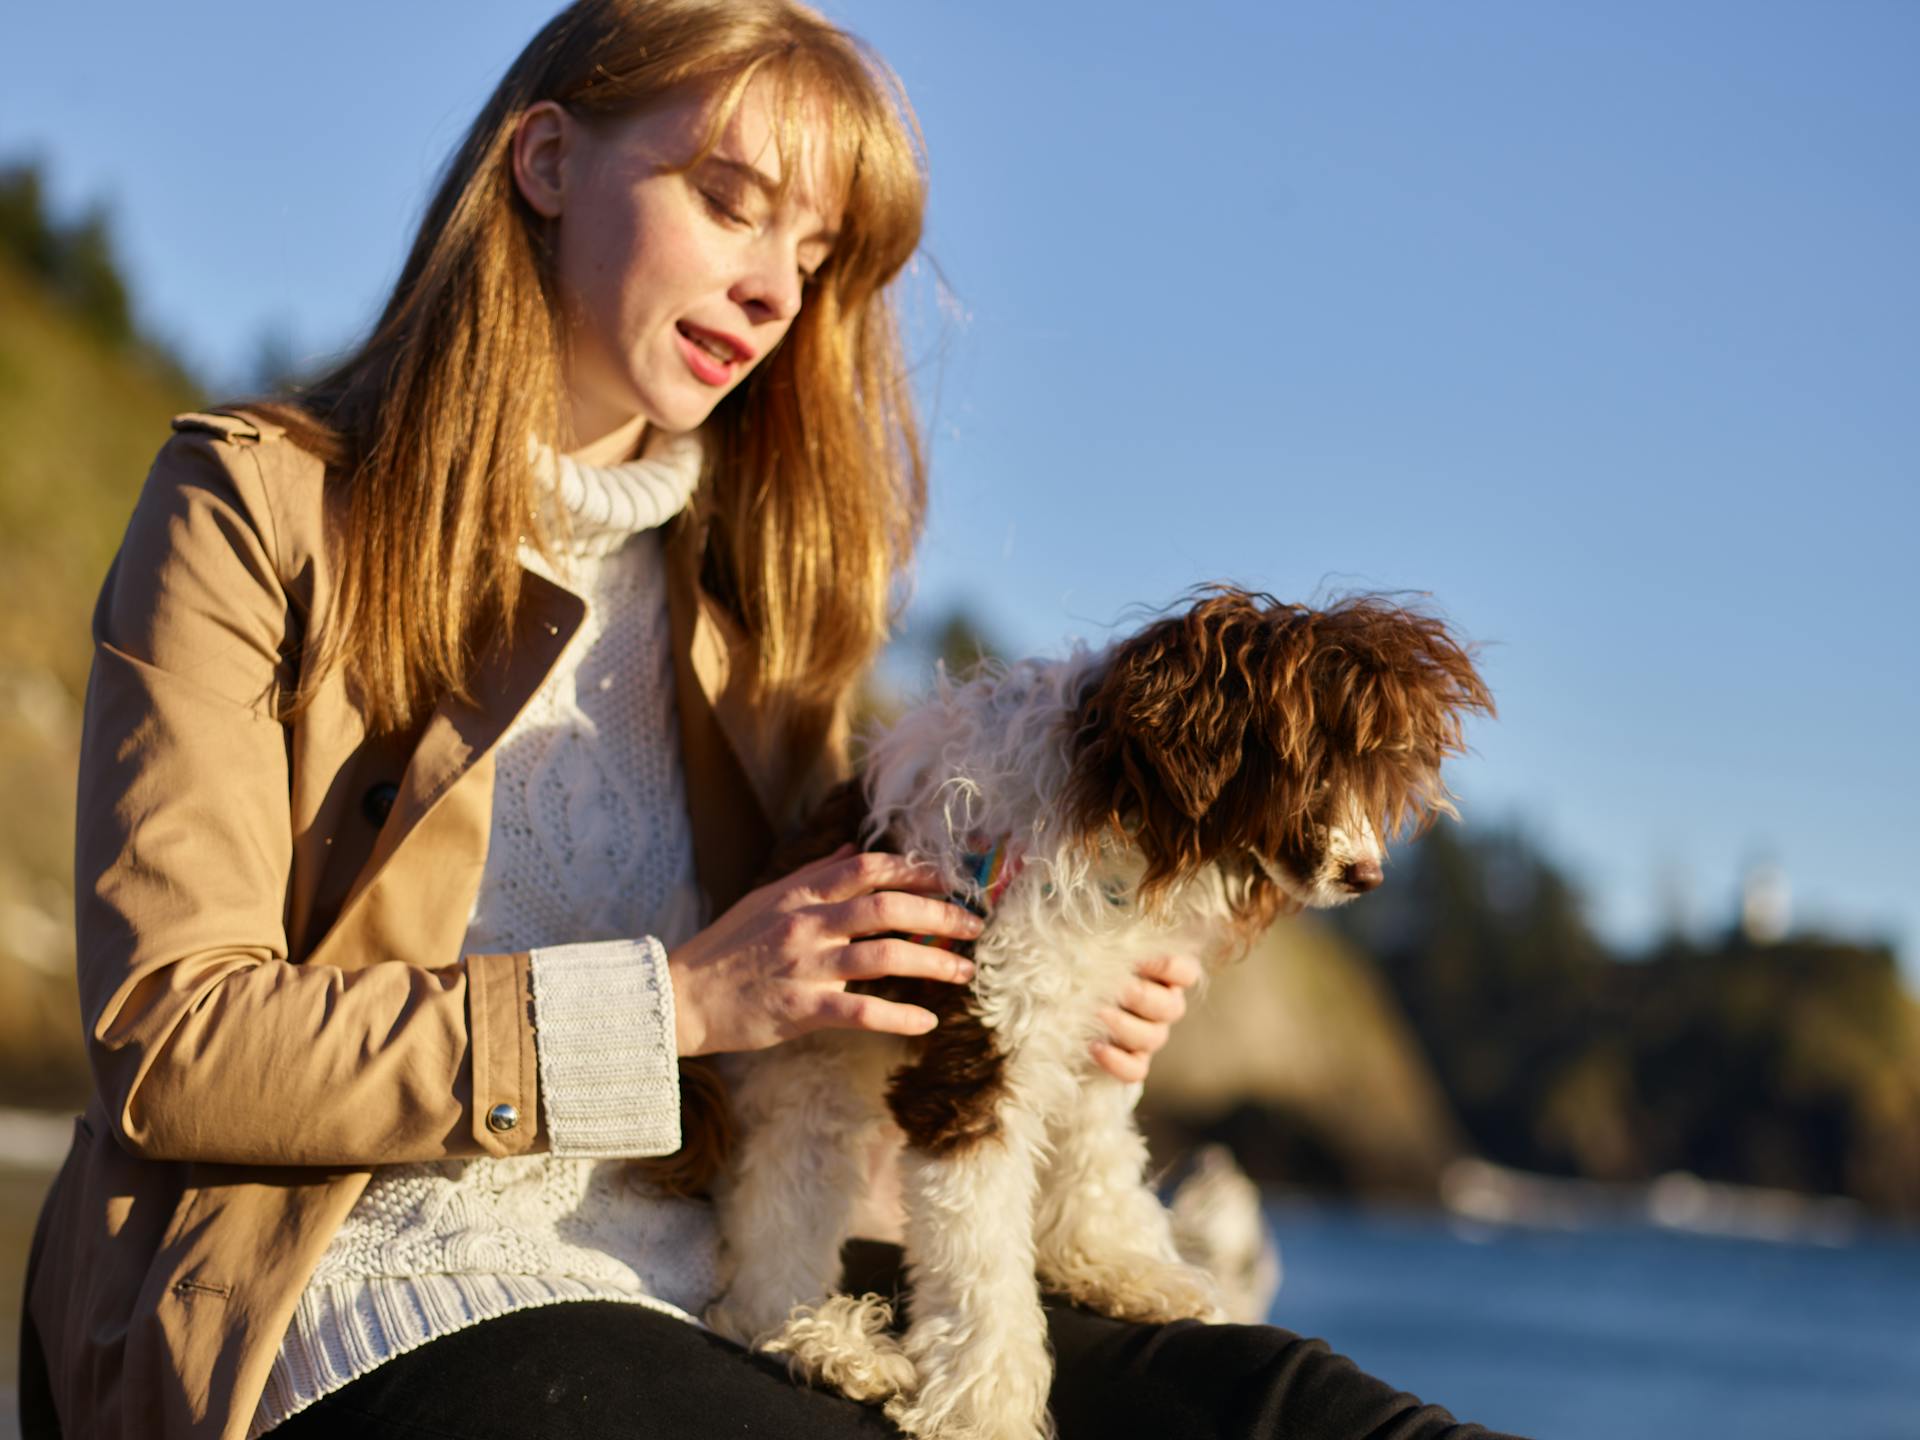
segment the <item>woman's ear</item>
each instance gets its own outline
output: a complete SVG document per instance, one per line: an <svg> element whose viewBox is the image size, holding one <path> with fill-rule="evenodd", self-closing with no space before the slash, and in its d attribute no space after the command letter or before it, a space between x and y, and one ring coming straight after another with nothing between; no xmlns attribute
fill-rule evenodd
<svg viewBox="0 0 1920 1440"><path fill-rule="evenodd" d="M512 162L514 181L523 199L536 213L548 219L558 218L564 208L566 161L574 139L575 120L561 105L549 99L534 103L521 118L512 143Z"/></svg>

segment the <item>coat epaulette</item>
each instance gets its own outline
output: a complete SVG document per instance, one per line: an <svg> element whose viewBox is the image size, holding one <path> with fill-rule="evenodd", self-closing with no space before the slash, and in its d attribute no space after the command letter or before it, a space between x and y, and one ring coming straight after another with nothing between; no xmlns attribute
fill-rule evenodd
<svg viewBox="0 0 1920 1440"><path fill-rule="evenodd" d="M211 433L233 442L256 442L282 433L278 428L239 414L211 412L186 412L172 417L171 424L175 432L199 431Z"/></svg>

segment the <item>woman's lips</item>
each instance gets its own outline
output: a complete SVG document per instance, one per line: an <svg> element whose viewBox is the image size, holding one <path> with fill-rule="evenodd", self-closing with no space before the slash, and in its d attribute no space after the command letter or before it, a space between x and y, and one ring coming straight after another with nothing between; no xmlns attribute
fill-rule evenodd
<svg viewBox="0 0 1920 1440"><path fill-rule="evenodd" d="M741 366L751 358L751 353L731 337L717 332L711 332L683 321L677 324L677 337L683 354L690 368L702 382L716 387L730 383Z"/></svg>

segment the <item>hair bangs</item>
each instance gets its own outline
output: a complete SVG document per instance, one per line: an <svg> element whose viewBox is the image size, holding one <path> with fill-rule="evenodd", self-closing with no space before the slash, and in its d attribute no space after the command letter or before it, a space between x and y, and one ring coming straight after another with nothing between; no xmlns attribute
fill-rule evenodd
<svg viewBox="0 0 1920 1440"><path fill-rule="evenodd" d="M708 147L717 142L755 76L765 76L773 83L774 141L781 167L776 202L784 203L800 182L812 187L797 197L826 215L839 214L837 241L818 278L838 290L846 303L856 306L885 286L907 262L920 241L926 186L923 143L896 75L850 37L835 35L830 45L792 45L758 57L716 97Z"/></svg>
<svg viewBox="0 0 1920 1440"><path fill-rule="evenodd" d="M414 725L443 694L466 697L490 635L511 632L520 599L519 537L532 525L545 549L526 437L556 434L564 406L563 323L553 282L551 228L527 208L513 181L512 143L529 108L557 102L587 125L610 124L693 94L708 100L695 165L713 154L755 79L769 80L780 204L796 193L838 226L837 238L786 337L708 418L709 463L688 521L702 584L742 621L752 641L750 671L776 704L797 753L821 746L832 716L885 638L925 512L925 464L890 285L918 245L926 184L920 133L898 79L865 45L798 0L577 0L547 23L510 66L442 174L394 290L370 334L330 374L274 407L311 447L328 455L342 508L340 596L315 626L315 651L285 718L303 711L327 672L344 665L375 731ZM434 537L403 559L389 541L394 534Z"/></svg>

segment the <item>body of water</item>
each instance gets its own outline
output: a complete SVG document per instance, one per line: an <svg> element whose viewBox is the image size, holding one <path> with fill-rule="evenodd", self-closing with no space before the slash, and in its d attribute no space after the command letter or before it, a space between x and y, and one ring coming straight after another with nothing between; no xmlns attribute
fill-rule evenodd
<svg viewBox="0 0 1920 1440"><path fill-rule="evenodd" d="M1268 1207L1285 1266L1273 1323L1326 1340L1369 1372L1481 1424L1545 1440L1809 1440L1920 1440L1920 1236L1862 1230L1844 1244L1821 1245L1718 1238L1646 1227L1553 1230L1459 1222L1441 1214L1371 1212L1276 1201Z"/></svg>

